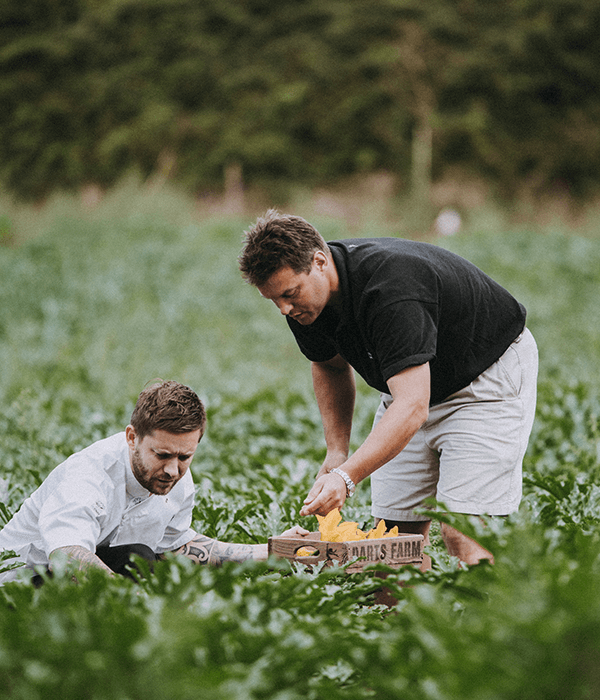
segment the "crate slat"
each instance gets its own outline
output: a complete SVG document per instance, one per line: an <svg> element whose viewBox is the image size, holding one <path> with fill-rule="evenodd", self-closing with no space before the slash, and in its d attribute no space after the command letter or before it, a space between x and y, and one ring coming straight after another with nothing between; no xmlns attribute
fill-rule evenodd
<svg viewBox="0 0 600 700"><path fill-rule="evenodd" d="M395 537L391 537L343 542L321 541L319 532L315 532L303 537L289 537L279 536L268 538L268 550L270 554L309 565L324 562L328 565L337 562L341 565L350 564L346 570L350 573L361 571L366 565L382 563L395 569L408 564L421 564L423 560L423 535L411 534L400 534ZM304 547L315 550L315 554L310 556L298 556L297 551Z"/></svg>

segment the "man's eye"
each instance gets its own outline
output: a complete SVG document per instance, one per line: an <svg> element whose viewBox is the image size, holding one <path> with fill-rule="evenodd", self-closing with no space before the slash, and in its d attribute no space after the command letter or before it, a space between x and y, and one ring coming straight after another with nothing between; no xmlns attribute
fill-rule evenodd
<svg viewBox="0 0 600 700"><path fill-rule="evenodd" d="M162 454L158 454L157 456L160 460L165 461L171 460L174 456L176 456L178 460L183 462L188 461L191 457L191 455L182 455Z"/></svg>

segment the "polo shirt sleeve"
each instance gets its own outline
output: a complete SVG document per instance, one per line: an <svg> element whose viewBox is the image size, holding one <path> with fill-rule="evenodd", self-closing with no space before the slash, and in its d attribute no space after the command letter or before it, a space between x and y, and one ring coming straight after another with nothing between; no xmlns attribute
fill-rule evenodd
<svg viewBox="0 0 600 700"><path fill-rule="evenodd" d="M46 556L59 547L79 545L94 553L104 523L108 517L110 496L105 484L98 480L98 474L90 470L78 469L64 473L63 478L57 483L42 505L39 516L39 529Z"/></svg>
<svg viewBox="0 0 600 700"><path fill-rule="evenodd" d="M403 300L390 303L378 309L371 318L370 333L383 379L386 381L400 372L410 367L421 365L434 360L436 356L438 306L434 304L410 300Z"/></svg>

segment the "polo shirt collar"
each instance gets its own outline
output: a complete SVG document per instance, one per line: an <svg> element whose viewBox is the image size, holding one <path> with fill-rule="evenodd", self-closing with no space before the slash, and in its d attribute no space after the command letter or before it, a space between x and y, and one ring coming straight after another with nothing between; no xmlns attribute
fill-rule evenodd
<svg viewBox="0 0 600 700"><path fill-rule="evenodd" d="M339 282L339 292L341 300L341 306L339 311L335 310L341 321L345 321L353 316L352 302L344 255L341 247L334 245L328 245L333 258L337 273Z"/></svg>

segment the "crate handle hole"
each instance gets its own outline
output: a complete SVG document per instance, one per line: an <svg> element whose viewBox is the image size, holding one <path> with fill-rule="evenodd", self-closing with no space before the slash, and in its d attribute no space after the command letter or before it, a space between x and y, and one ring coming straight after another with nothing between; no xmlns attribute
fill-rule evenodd
<svg viewBox="0 0 600 700"><path fill-rule="evenodd" d="M306 557L314 557L320 555L320 551L313 546L309 545L308 546L304 544L295 549L294 556L301 557L299 558Z"/></svg>

